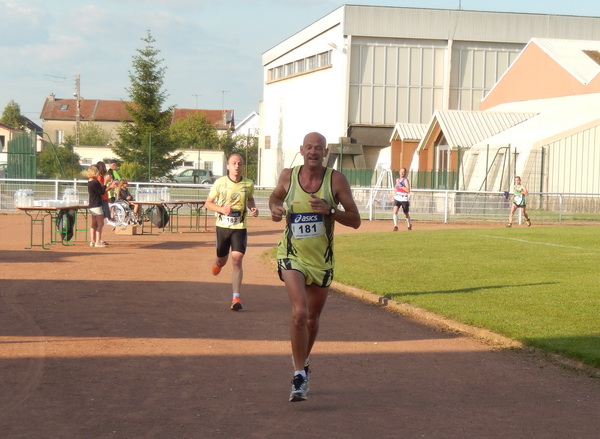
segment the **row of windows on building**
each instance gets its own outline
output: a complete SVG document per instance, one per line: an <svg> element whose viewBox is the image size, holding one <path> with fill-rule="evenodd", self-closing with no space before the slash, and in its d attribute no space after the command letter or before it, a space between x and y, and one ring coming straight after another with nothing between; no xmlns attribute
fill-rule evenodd
<svg viewBox="0 0 600 439"><path fill-rule="evenodd" d="M270 82L279 80L293 76L298 75L319 69L331 66L331 50L287 63L283 65L272 68L268 70L268 74L267 81Z"/></svg>

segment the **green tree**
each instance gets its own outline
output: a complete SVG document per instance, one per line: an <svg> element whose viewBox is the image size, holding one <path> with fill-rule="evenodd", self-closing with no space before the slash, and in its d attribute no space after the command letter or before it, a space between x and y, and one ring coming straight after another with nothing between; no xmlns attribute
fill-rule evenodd
<svg viewBox="0 0 600 439"><path fill-rule="evenodd" d="M255 181L257 176L258 152L258 138L248 135L239 135L235 136L229 131L220 137L220 147L224 152L227 158L235 153L240 155L245 162L243 175Z"/></svg>
<svg viewBox="0 0 600 439"><path fill-rule="evenodd" d="M37 159L38 170L44 175L49 178L81 178L80 156L74 152L72 147L68 146L57 146L51 143L47 143Z"/></svg>
<svg viewBox="0 0 600 439"><path fill-rule="evenodd" d="M92 120L84 122L80 126L80 145L89 146L106 146L112 144L113 141L111 133L103 128Z"/></svg>
<svg viewBox="0 0 600 439"><path fill-rule="evenodd" d="M152 45L155 41L149 30L145 38L141 38L147 45L142 49L137 49L138 54L134 56L132 61L133 71L129 74L131 85L127 90L131 101L126 107L134 123L124 122L117 130L119 137L112 151L125 162L137 163L143 171L145 176L150 179L168 174L177 164L181 159L182 153L175 153L176 147L171 135L169 128L173 107L169 107L165 110L161 110L166 98L166 92L162 90L165 68L161 67L163 60L158 58L160 52Z"/></svg>
<svg viewBox="0 0 600 439"><path fill-rule="evenodd" d="M10 100L4 109L1 117L0 122L10 126L16 129L21 130L25 127L26 123L26 118L21 115L20 105L13 101L15 100Z"/></svg>
<svg viewBox="0 0 600 439"><path fill-rule="evenodd" d="M130 181L141 181L148 176L144 174L144 171L138 163L128 162L122 162L119 167L119 175L124 178Z"/></svg>
<svg viewBox="0 0 600 439"><path fill-rule="evenodd" d="M194 113L184 119L179 120L172 124L170 128L172 138L176 145L181 149L219 149L219 137L216 129L203 113Z"/></svg>

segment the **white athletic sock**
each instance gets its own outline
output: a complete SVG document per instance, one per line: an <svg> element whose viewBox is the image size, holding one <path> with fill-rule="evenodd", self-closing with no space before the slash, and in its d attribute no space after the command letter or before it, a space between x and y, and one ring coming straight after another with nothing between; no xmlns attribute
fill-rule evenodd
<svg viewBox="0 0 600 439"><path fill-rule="evenodd" d="M297 374L301 375L305 380L306 378L306 374L304 370L305 369L301 369L303 370L297 371L294 372L294 376L299 375Z"/></svg>
<svg viewBox="0 0 600 439"><path fill-rule="evenodd" d="M409 215L407 218L406 216L407 225L409 226L411 225L411 221Z"/></svg>
<svg viewBox="0 0 600 439"><path fill-rule="evenodd" d="M398 223L398 216L397 214L393 214L393 222L395 227L397 227Z"/></svg>
<svg viewBox="0 0 600 439"><path fill-rule="evenodd" d="M235 297L239 298L240 296L240 294L236 292L233 293L233 298L237 298Z"/></svg>

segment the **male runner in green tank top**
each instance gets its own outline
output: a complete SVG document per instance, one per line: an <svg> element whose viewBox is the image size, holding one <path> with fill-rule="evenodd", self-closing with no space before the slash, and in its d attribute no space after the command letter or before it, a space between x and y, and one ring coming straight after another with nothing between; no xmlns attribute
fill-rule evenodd
<svg viewBox="0 0 600 439"><path fill-rule="evenodd" d="M343 174L323 165L323 160L328 154L324 135L314 132L306 135L300 150L305 164L281 172L277 185L270 197L269 204L273 221L280 222L285 216L286 226L277 248L278 270L280 278L284 281L292 309L291 326L290 330L294 369L290 402L307 400L308 385L309 356L319 330L319 318L326 301L334 270L334 258L333 243L335 222L357 229L360 225L361 219L348 182ZM336 209L340 203L344 210Z"/></svg>

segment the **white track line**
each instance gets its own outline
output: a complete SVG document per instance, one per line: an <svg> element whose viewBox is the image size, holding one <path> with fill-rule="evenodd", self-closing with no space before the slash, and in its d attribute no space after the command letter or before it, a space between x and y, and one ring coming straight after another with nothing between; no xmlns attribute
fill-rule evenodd
<svg viewBox="0 0 600 439"><path fill-rule="evenodd" d="M543 245L554 247L566 248L573 249L589 251L594 252L600 252L600 249L586 248L581 247L556 244L545 242L540 242L532 241L516 238L505 237L501 236L487 235L476 235L479 236L501 239L510 240L519 242L532 244Z"/></svg>

